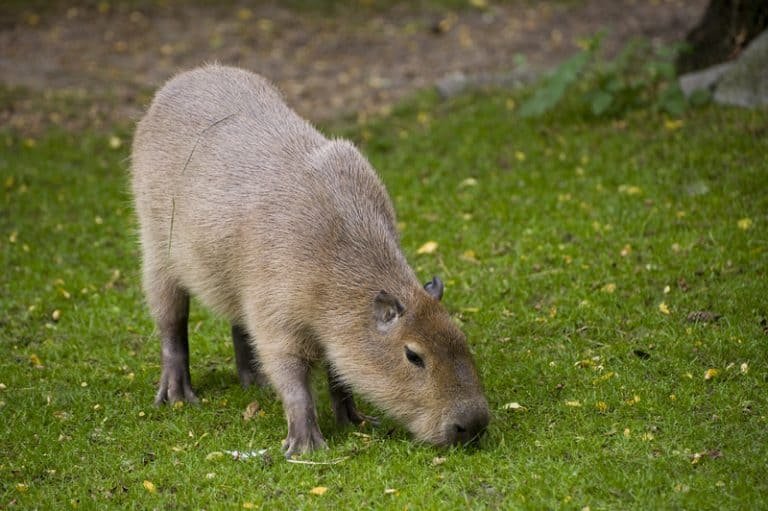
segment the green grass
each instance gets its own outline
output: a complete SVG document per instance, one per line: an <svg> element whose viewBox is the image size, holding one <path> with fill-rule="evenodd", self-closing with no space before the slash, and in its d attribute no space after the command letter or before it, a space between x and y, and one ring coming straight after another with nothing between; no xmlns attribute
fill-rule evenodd
<svg viewBox="0 0 768 511"><path fill-rule="evenodd" d="M584 120L567 108L543 119L521 121L508 107L508 96L500 93L440 103L426 94L372 124L337 128L359 142L387 183L399 214L405 252L423 280L439 273L448 285L444 301L468 334L495 417L479 449L440 450L414 443L392 422L358 434L333 427L326 390L319 385L321 424L331 449L308 457L316 461L344 460L334 465L286 464L278 448L286 430L280 406L270 390L241 390L237 384L227 325L196 306L191 318L193 382L204 402L198 407L156 408L151 405L159 372L159 342L140 293L138 251L126 175L129 132L117 131L121 147L110 148L109 135L50 133L35 142L8 133L0 139L0 384L0 507L44 508L239 508L248 503L265 508L434 509L493 508L708 509L761 507L768 492L768 327L760 324L767 315L768 221L767 112L710 107L686 113L680 129L667 129L664 118L640 111L621 122ZM267 449L267 456L240 462L210 453ZM700 309L723 315L719 322L693 324L685 317ZM240 414L255 398L264 414L246 423ZM417 249L429 240L439 243L435 254L417 255ZM309 493L316 486L328 487L322 497Z"/></svg>

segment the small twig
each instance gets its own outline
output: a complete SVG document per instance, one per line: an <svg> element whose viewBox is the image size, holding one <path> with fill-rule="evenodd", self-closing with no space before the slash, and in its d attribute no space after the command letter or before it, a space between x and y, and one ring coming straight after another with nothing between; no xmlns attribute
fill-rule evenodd
<svg viewBox="0 0 768 511"><path fill-rule="evenodd" d="M340 463L349 459L349 456L346 456L325 462L312 461L306 460L301 460L290 458L286 459L287 462L296 464L313 465L334 465Z"/></svg>

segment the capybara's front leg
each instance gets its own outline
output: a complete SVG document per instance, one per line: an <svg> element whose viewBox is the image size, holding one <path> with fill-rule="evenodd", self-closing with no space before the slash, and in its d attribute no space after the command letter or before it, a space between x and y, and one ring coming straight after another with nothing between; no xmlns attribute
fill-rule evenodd
<svg viewBox="0 0 768 511"><path fill-rule="evenodd" d="M311 363L298 356L278 350L271 349L258 353L264 370L281 399L288 425L288 434L282 446L285 456L289 458L293 456L307 453L320 448L328 448L317 423L317 415L314 400L311 393L309 380ZM291 344L275 341L269 345L284 347Z"/></svg>
<svg viewBox="0 0 768 511"><path fill-rule="evenodd" d="M331 368L328 368L328 381L332 407L336 421L339 426L345 426L350 424L359 425L366 422L375 426L379 424L379 420L375 417L368 416L360 413L357 409L352 393L346 385L340 381Z"/></svg>

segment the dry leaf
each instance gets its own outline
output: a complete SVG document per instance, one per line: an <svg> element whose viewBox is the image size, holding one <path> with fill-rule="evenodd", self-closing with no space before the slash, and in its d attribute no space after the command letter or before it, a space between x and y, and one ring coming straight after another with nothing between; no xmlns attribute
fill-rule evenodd
<svg viewBox="0 0 768 511"><path fill-rule="evenodd" d="M661 302L658 307L659 311L663 314L668 315L670 314L670 310L666 303L665 302Z"/></svg>
<svg viewBox="0 0 768 511"><path fill-rule="evenodd" d="M242 416L245 421L248 421L252 419L256 416L260 409L260 404L256 401L252 401L254 402L249 403L246 408L242 415Z"/></svg>
<svg viewBox="0 0 768 511"><path fill-rule="evenodd" d="M527 411L527 408L521 405L517 402L511 402L504 404L502 408L505 410L522 411Z"/></svg>
<svg viewBox="0 0 768 511"><path fill-rule="evenodd" d="M434 457L432 461L432 465L435 466L440 465L446 462L448 458L444 457Z"/></svg>
<svg viewBox="0 0 768 511"><path fill-rule="evenodd" d="M565 401L565 405L571 407L580 407L582 406L579 400L571 400L569 401Z"/></svg>
<svg viewBox="0 0 768 511"><path fill-rule="evenodd" d="M157 489L155 485L150 481L148 480L144 480L143 483L144 488L150 493L157 493Z"/></svg>
<svg viewBox="0 0 768 511"><path fill-rule="evenodd" d="M720 372L718 369L714 368L710 368L705 371L704 378L707 381L711 380L717 377Z"/></svg>
<svg viewBox="0 0 768 511"><path fill-rule="evenodd" d="M325 494L329 488L321 486L320 486L312 488L309 492L311 494L321 496Z"/></svg>
<svg viewBox="0 0 768 511"><path fill-rule="evenodd" d="M608 283L603 286L602 285L601 291L605 293L611 294L615 292L616 288L617 287L615 283Z"/></svg>
<svg viewBox="0 0 768 511"><path fill-rule="evenodd" d="M425 254L432 254L437 250L438 246L437 242L433 241L428 241L418 248L417 253L418 255Z"/></svg>
<svg viewBox="0 0 768 511"><path fill-rule="evenodd" d="M688 322L697 323L709 323L716 322L722 317L721 315L711 311L692 311L686 318Z"/></svg>

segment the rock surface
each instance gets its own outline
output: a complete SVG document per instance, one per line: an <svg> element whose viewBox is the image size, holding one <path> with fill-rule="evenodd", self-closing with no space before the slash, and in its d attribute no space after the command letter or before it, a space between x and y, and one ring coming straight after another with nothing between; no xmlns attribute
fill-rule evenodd
<svg viewBox="0 0 768 511"><path fill-rule="evenodd" d="M747 107L768 106L768 29L753 40L744 52L729 70L723 74L715 89L714 100L719 103Z"/></svg>
<svg viewBox="0 0 768 511"><path fill-rule="evenodd" d="M717 84L724 74L733 66L733 62L725 62L702 70L689 73L680 76L679 81L679 85L686 97L691 96L695 91L704 90L712 92Z"/></svg>

